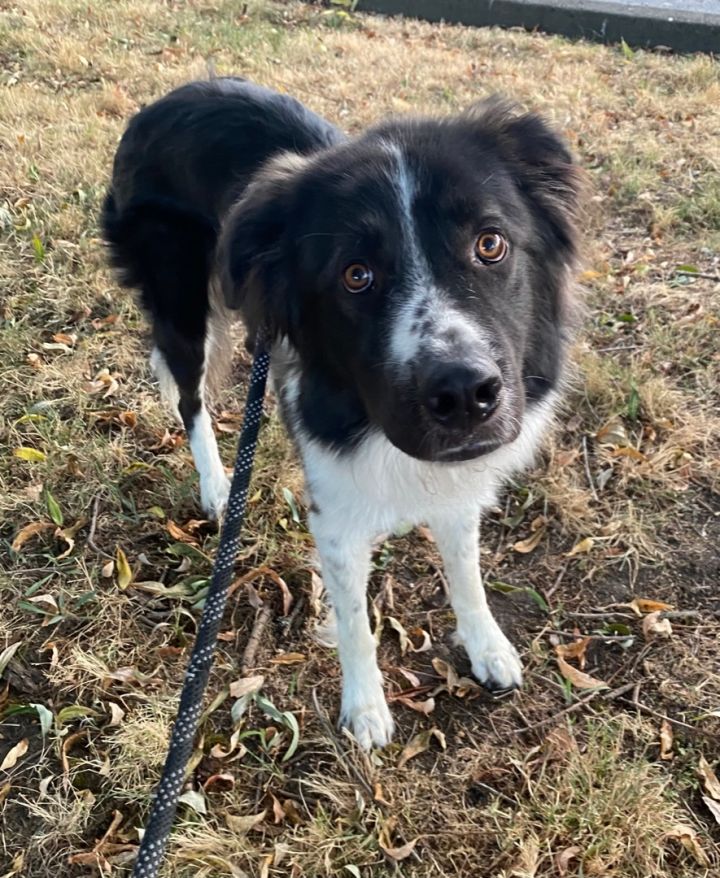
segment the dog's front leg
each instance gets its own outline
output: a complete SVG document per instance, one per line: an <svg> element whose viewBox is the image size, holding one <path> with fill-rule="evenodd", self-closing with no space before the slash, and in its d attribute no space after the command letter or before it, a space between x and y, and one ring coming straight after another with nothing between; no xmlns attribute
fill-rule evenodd
<svg viewBox="0 0 720 878"><path fill-rule="evenodd" d="M310 516L310 524L320 556L323 580L336 616L337 630L337 643L343 678L340 723L351 730L359 744L365 749L389 743L393 730L393 722L383 691L382 676L377 664L375 639L371 631L367 612L366 589L370 570L371 540L349 535L339 520L315 514Z"/></svg>
<svg viewBox="0 0 720 878"><path fill-rule="evenodd" d="M458 638L467 651L475 677L490 688L501 689L519 687L522 682L522 669L517 653L496 622L487 603L479 566L479 516L474 510L452 515L438 516L429 523L442 557L450 589L451 602L456 616Z"/></svg>

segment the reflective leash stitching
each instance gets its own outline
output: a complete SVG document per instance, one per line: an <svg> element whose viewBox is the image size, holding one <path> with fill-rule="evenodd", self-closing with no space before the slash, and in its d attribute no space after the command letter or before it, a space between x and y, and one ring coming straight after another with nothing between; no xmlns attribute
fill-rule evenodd
<svg viewBox="0 0 720 878"><path fill-rule="evenodd" d="M258 340L252 369L243 425L227 507L209 589L196 640L186 672L177 715L165 764L133 870L133 878L155 878L162 862L166 844L176 813L178 801L185 779L185 770L192 752L204 695L211 668L239 544L261 418L270 358L265 346Z"/></svg>

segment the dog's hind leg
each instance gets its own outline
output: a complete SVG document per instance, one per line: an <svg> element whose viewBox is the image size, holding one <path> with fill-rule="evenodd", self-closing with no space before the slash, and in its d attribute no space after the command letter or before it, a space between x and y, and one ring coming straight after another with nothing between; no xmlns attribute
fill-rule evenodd
<svg viewBox="0 0 720 878"><path fill-rule="evenodd" d="M474 676L489 688L504 689L519 687L522 682L522 668L516 651L496 622L487 603L481 577L479 562L479 517L476 510L468 510L439 515L430 520L429 524L442 557L450 589L451 602L456 616L458 638L466 650L471 661Z"/></svg>
<svg viewBox="0 0 720 878"><path fill-rule="evenodd" d="M147 258L142 287L142 302L152 319L155 347L151 361L163 395L185 427L200 483L201 505L206 516L218 520L224 512L229 492L229 481L221 460L206 403L206 378L213 341L211 311L208 288L210 254L213 242L193 225L169 218L162 221L144 220L145 235L154 243L156 254L154 261Z"/></svg>

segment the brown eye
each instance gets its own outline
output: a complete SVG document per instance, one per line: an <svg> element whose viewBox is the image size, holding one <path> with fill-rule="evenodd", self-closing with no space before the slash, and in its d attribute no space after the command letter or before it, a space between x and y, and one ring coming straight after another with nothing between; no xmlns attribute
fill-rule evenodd
<svg viewBox="0 0 720 878"><path fill-rule="evenodd" d="M475 246L475 254L482 262L489 263L494 263L499 262L506 256L508 249L508 245L506 239L500 234L496 232L483 232L477 239Z"/></svg>
<svg viewBox="0 0 720 878"><path fill-rule="evenodd" d="M372 286L374 278L373 273L369 266L363 263L358 262L350 265L343 271L343 283L347 291L353 293L359 293L364 292Z"/></svg>

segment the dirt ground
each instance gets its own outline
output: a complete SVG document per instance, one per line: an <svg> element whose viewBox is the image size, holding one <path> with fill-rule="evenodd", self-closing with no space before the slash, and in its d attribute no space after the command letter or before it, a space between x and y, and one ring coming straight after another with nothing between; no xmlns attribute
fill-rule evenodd
<svg viewBox="0 0 720 878"><path fill-rule="evenodd" d="M406 876L684 878L720 875L720 709L720 345L720 67L715 60L577 43L539 34L438 26L348 13L343 7L267 2L0 0L0 809L0 876L129 875L165 749L218 538L201 516L189 448L161 404L147 364L147 325L108 270L96 223L117 140L133 111L181 82L207 75L207 63L295 95L351 132L388 113L452 113L495 90L547 115L567 137L588 177L583 285L588 306L566 404L534 471L520 476L482 526L483 571L495 614L522 653L527 680L522 692L495 699L470 680L466 658L451 645L452 621L435 546L423 531L387 539L376 552L369 602L398 733L392 746L365 756L336 727L340 675L334 651L317 642L315 627L322 612L297 463L268 400L243 547L190 775L168 854L165 876ZM227 464L237 441L248 362L238 345L231 384L216 402L215 424ZM267 621L252 655L243 654L260 618Z"/></svg>

